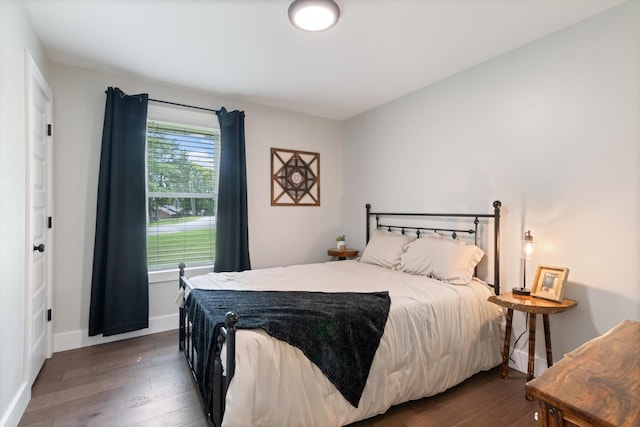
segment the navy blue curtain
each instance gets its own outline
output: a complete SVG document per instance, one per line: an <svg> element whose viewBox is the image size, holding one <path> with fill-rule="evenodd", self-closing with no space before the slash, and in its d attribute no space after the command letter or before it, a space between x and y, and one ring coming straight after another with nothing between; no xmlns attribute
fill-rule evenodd
<svg viewBox="0 0 640 427"><path fill-rule="evenodd" d="M146 196L145 189L146 125L148 94L128 96L117 88L108 87L102 141L99 177L89 325L89 336L100 334L107 336L136 330L148 327L148 278L146 248Z"/></svg>
<svg viewBox="0 0 640 427"><path fill-rule="evenodd" d="M220 165L218 187L218 193L216 233L216 250L214 268L215 272L242 271L251 269L248 244L247 188L244 119L244 112L238 111L227 112L226 108L222 108L217 113L220 126L221 140Z"/></svg>

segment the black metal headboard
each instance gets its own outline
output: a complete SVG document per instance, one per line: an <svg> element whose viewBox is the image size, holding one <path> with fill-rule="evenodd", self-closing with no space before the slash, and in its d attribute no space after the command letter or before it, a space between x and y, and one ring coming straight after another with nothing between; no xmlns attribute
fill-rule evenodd
<svg viewBox="0 0 640 427"><path fill-rule="evenodd" d="M370 238L371 222L371 217L375 217L376 223L376 229L399 230L403 235L407 230L415 233L418 238L424 231L447 232L451 234L454 239L458 237L458 233L462 233L474 236L474 244L478 244L478 228L481 218L485 218L489 221L493 218L494 252L493 256L494 264L494 283L489 285L494 288L495 295L500 294L500 214L502 203L497 200L493 202L494 211L493 214L457 213L409 213L387 212L371 212L371 204L366 204L366 242L368 243ZM416 217L432 217L448 219L473 218L474 228L470 229L454 228L446 227L416 226L384 224L380 221L388 217L401 217L405 218Z"/></svg>

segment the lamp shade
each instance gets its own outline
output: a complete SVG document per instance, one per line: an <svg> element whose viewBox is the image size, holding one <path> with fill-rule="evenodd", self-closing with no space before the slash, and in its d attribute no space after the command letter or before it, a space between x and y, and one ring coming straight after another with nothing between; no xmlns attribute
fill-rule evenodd
<svg viewBox="0 0 640 427"><path fill-rule="evenodd" d="M295 27L308 31L322 31L332 27L336 24L340 15L340 10L337 4L332 0L295 0L290 6L288 10L289 19Z"/></svg>
<svg viewBox="0 0 640 427"><path fill-rule="evenodd" d="M537 257L537 242L534 241L533 237L529 231L526 231L523 237L522 244L522 252L521 257L524 259L531 259Z"/></svg>

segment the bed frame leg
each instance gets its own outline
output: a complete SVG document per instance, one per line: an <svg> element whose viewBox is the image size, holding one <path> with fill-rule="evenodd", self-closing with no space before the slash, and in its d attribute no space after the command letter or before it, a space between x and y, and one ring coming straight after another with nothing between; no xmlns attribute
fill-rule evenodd
<svg viewBox="0 0 640 427"><path fill-rule="evenodd" d="M185 300L183 295L182 300L182 305L179 309L179 350L183 351L185 347L185 329L186 323L185 319L186 315L186 311L184 307ZM179 289L182 289L184 293L185 286L182 279L183 279L185 271L185 263L179 263Z"/></svg>
<svg viewBox="0 0 640 427"><path fill-rule="evenodd" d="M224 407L226 395L224 384L223 370L220 355L224 339L223 335L219 335L217 341L217 345L215 353L213 366L211 406L209 415L213 423L216 427L220 427L224 412Z"/></svg>
<svg viewBox="0 0 640 427"><path fill-rule="evenodd" d="M224 325L217 338L217 344L214 359L212 386L212 397L211 401L210 416L213 422L216 426L220 426L224 415L227 390L235 372L235 364L236 336L238 317L236 313L232 312L228 312L225 316ZM223 371L220 355L223 345L226 341L226 369Z"/></svg>
<svg viewBox="0 0 640 427"><path fill-rule="evenodd" d="M238 319L236 312L228 312L225 316L225 323L227 347L226 357L227 356L226 382L225 389L226 389L234 375L235 371L235 360L236 338L236 334Z"/></svg>

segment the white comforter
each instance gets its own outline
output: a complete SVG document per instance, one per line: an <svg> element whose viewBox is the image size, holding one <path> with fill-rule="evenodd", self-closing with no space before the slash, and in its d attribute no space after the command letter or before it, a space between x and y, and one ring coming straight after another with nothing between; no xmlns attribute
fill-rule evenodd
<svg viewBox="0 0 640 427"><path fill-rule="evenodd" d="M475 280L464 286L449 285L426 277L413 275L355 261L334 262L263 269L243 272L210 274L189 279L193 287L206 288L252 290L281 290L355 292L389 291L391 302L389 317L358 408L351 406L314 364L305 357L300 350L284 342L271 338L263 330L239 330L237 334L236 371L228 390L223 426L341 426L385 412L392 405L436 394L456 385L477 372L497 366L501 361L501 310L486 300L492 291L486 284Z"/></svg>

